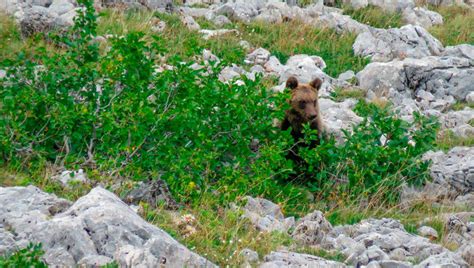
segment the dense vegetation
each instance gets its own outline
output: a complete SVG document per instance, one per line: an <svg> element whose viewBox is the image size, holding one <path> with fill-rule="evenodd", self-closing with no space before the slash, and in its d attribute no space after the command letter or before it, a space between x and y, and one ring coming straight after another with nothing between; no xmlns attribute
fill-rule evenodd
<svg viewBox="0 0 474 268"><path fill-rule="evenodd" d="M318 148L302 150L302 155L308 165L300 167L284 158L294 143L289 133L278 130L273 124L274 118L282 118L288 94L273 94L267 89L275 83L271 79L259 77L254 81L241 77L242 83L223 83L218 80L219 71L228 63L242 64L246 51L237 44L241 38L268 49L284 63L290 55L302 53L322 56L328 65L327 73L334 76L350 69L358 72L369 61L353 55L351 48L355 35L337 35L334 31L317 29L295 22L275 26L256 23L226 25L240 30L241 36L228 35L204 41L198 33L185 29L177 16L161 14L103 11L99 23L89 1L78 1L88 8L77 18L75 27L66 35L38 36L21 42L19 33L11 19L2 17L0 32L0 69L7 69L7 76L0 84L0 161L5 169L22 173L10 184L27 184L32 182L67 198L77 198L91 186L65 190L44 177L50 176L48 167L85 168L90 178L101 180L162 178L167 182L174 196L185 204L184 212L192 212L199 221L199 235L183 237L162 209L143 208L146 219L159 225L188 246L219 264L238 264L237 250L249 246L262 254L281 245L291 245L291 239L287 235L259 233L227 205L231 202L239 202L244 195L262 196L280 204L287 215L301 215L312 209L324 209L329 220L334 223L354 223L369 215L380 215L403 219L413 225L423 208L430 214L434 209L422 207L401 212L391 206L398 197L398 188L405 183L419 185L427 178L427 162L421 161L420 155L435 147L438 124L432 119L417 115L413 123L404 122L386 106L379 106L359 101L356 111L365 120L345 133L346 144L338 145L334 139L325 140ZM355 17L379 27L400 26L398 14L387 18L369 10L345 11ZM221 64L211 64L200 70L189 68L204 48L210 49L223 60ZM158 18L166 21L169 27L162 33L151 33L151 23L140 23ZM472 36L446 36L446 42L472 42ZM94 38L100 34L117 34L107 40L108 49ZM369 201L369 206L359 207L360 200ZM160 69L165 62L175 68ZM316 134L308 130L307 141ZM446 31L438 29L439 37ZM305 248L294 249L304 252ZM335 259L339 256L325 256Z"/></svg>

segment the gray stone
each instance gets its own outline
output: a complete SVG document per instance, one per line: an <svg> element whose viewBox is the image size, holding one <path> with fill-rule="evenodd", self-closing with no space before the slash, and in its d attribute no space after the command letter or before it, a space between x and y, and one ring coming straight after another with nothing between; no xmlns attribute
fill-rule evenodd
<svg viewBox="0 0 474 268"><path fill-rule="evenodd" d="M433 255L429 257L414 267L418 268L439 267L445 268L452 267L460 267L465 268L469 267L467 263L458 255L454 253L450 252L445 252L435 255Z"/></svg>
<svg viewBox="0 0 474 268"><path fill-rule="evenodd" d="M403 17L406 23L416 25L418 25L425 28L429 28L435 25L438 25L443 24L443 18L439 13L420 7L416 7L412 9L408 8L403 11Z"/></svg>
<svg viewBox="0 0 474 268"><path fill-rule="evenodd" d="M320 98L319 102L320 108L325 126L325 131L329 134L335 135L336 140L340 143L344 142L344 137L343 130L351 131L353 125L357 125L362 122L362 118L355 114L352 110L356 102L352 100L346 100L343 102L335 102L329 99L324 98Z"/></svg>
<svg viewBox="0 0 474 268"><path fill-rule="evenodd" d="M285 251L278 251L276 252L272 252L264 257L264 263L260 265L260 268L267 268L288 267L292 268L301 267L321 267L338 268L347 267L342 263L334 261L330 261L316 256Z"/></svg>
<svg viewBox="0 0 474 268"><path fill-rule="evenodd" d="M268 61L270 57L270 52L267 50L263 48L257 48L246 56L245 62L248 64L256 64L265 65Z"/></svg>
<svg viewBox="0 0 474 268"><path fill-rule="evenodd" d="M165 204L166 208L171 209L177 209L179 206L173 198L166 184L162 179L156 179L144 182L140 182L131 190L126 194L124 201L129 204L133 204L137 205L143 202L148 204L154 208L161 202Z"/></svg>
<svg viewBox="0 0 474 268"><path fill-rule="evenodd" d="M392 12L400 12L408 8L412 8L415 7L415 2L412 0L368 0L368 4L370 5L379 7L384 10Z"/></svg>
<svg viewBox="0 0 474 268"><path fill-rule="evenodd" d="M250 43L249 42L245 40L241 40L239 43L240 46L245 49L250 49L251 47Z"/></svg>
<svg viewBox="0 0 474 268"><path fill-rule="evenodd" d="M370 57L374 61L390 61L394 59L415 58L422 58L428 56L433 56L440 55L444 49L441 43L422 27L411 25L406 25L400 28L384 29L371 29L358 35L353 46L354 53L359 56Z"/></svg>
<svg viewBox="0 0 474 268"><path fill-rule="evenodd" d="M367 90L371 90L378 96L383 96L387 94L391 88L399 92L423 90L432 94L437 98L441 98L447 95L451 95L458 100L464 100L468 94L474 90L472 86L474 83L474 62L464 58L450 57L426 57L419 59L410 58L403 60L397 60L385 63L381 62L374 62L369 64L360 72L357 75L360 87Z"/></svg>
<svg viewBox="0 0 474 268"><path fill-rule="evenodd" d="M216 17L212 19L212 21L216 26L221 27L227 24L230 24L231 22L226 16L222 15L220 15L216 16Z"/></svg>
<svg viewBox="0 0 474 268"><path fill-rule="evenodd" d="M246 248L245 248L241 250L239 254L244 261L250 263L256 263L259 261L259 257L258 253L250 249Z"/></svg>
<svg viewBox="0 0 474 268"><path fill-rule="evenodd" d="M471 240L470 242L463 245L456 251L457 254L463 258L465 262L467 262L470 267L473 267L474 265L474 240Z"/></svg>
<svg viewBox="0 0 474 268"><path fill-rule="evenodd" d="M47 33L57 28L56 19L58 16L57 14L50 11L47 8L39 6L34 6L25 10L23 16L20 21L20 27L22 35L26 37L31 36L37 33Z"/></svg>
<svg viewBox="0 0 474 268"><path fill-rule="evenodd" d="M234 29L223 29L213 30L203 29L198 32L203 35L203 39L207 40L214 37L218 36L232 33L233 34L237 34L239 33L238 30Z"/></svg>
<svg viewBox="0 0 474 268"><path fill-rule="evenodd" d="M54 0L50 6L48 8L50 12L53 12L59 15L62 15L74 9L75 8L74 5L67 0Z"/></svg>
<svg viewBox="0 0 474 268"><path fill-rule="evenodd" d="M88 183L89 181L87 177L87 174L84 173L83 169L79 169L78 171L71 171L67 170L56 176L53 176L52 179L58 181L64 186L70 186L72 182L73 183Z"/></svg>
<svg viewBox="0 0 474 268"><path fill-rule="evenodd" d="M137 215L115 195L100 187L94 189L88 194L77 200L72 206L65 210L70 203L54 196L41 192L38 188L31 187L25 187L0 188L0 221L9 226L21 237L35 243L41 242L45 252L44 259L49 266L75 266L82 261L89 264L96 263L103 263L113 258L119 266L136 267L150 267L160 263L166 263L174 267L217 267L209 261L190 251L159 228L148 223Z"/></svg>
<svg viewBox="0 0 474 268"><path fill-rule="evenodd" d="M347 71L343 73L342 73L338 76L338 80L345 81L349 81L355 78L355 74L352 70L348 70L350 71Z"/></svg>
<svg viewBox="0 0 474 268"><path fill-rule="evenodd" d="M412 264L408 262L404 262L392 260L383 260L378 262L381 268L410 268L414 266Z"/></svg>
<svg viewBox="0 0 474 268"><path fill-rule="evenodd" d="M466 95L466 102L469 104L474 104L474 91L469 93Z"/></svg>
<svg viewBox="0 0 474 268"><path fill-rule="evenodd" d="M252 18L258 15L258 10L257 6L251 3L244 3L243 1L239 1L234 3L230 2L220 6L215 10L215 15L224 15L233 20L248 22L250 22Z"/></svg>
<svg viewBox="0 0 474 268"><path fill-rule="evenodd" d="M347 5L352 7L353 8L357 10L358 9L364 8L368 6L369 1L367 0L344 0L343 2Z"/></svg>
<svg viewBox="0 0 474 268"><path fill-rule="evenodd" d="M243 209L244 213L243 217L249 219L252 224L258 229L262 231L271 232L271 231L286 232L295 225L295 221L293 217L285 218L281 211L279 206L275 204L268 200L260 198L253 198L247 195L246 199L247 203Z"/></svg>
<svg viewBox="0 0 474 268"><path fill-rule="evenodd" d="M345 33L347 32L360 34L369 31L370 27L355 20L353 20L350 16L344 15L336 12L332 12L320 16L314 20L313 24L318 27L327 27L335 30L339 33Z"/></svg>
<svg viewBox="0 0 474 268"><path fill-rule="evenodd" d="M460 57L469 59L474 60L474 45L466 44L460 44L462 45L451 46L447 46L444 51L443 50L442 56Z"/></svg>
<svg viewBox="0 0 474 268"><path fill-rule="evenodd" d="M291 236L296 240L301 242L307 245L316 245L320 243L327 234L332 230L332 226L324 217L321 211L315 211L302 218L297 221L296 226Z"/></svg>
<svg viewBox="0 0 474 268"><path fill-rule="evenodd" d="M182 23L189 29L195 31L197 31L201 29L200 25L192 18L194 17L188 16L182 16L181 19Z"/></svg>
<svg viewBox="0 0 474 268"><path fill-rule="evenodd" d="M427 238L431 240L435 240L438 238L438 234L436 230L434 228L427 226L423 226L419 228L417 230L419 234L420 235Z"/></svg>
<svg viewBox="0 0 474 268"><path fill-rule="evenodd" d="M424 160L431 160L432 164L430 168L430 174L434 182L443 185L454 188L460 195L474 191L474 148L470 147L455 147L447 153L439 152L435 153L431 152L426 153L423 157Z"/></svg>

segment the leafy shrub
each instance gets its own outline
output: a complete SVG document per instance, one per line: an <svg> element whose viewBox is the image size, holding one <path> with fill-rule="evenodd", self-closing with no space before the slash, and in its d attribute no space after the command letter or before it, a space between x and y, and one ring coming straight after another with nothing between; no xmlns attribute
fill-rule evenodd
<svg viewBox="0 0 474 268"><path fill-rule="evenodd" d="M375 194L382 189L395 189L404 183L419 185L427 178L426 173L429 163L420 160L421 154L434 147L438 124L433 118L426 118L418 114L414 114L414 122L411 124L395 116L387 107L382 109L373 104L367 104L361 100L355 109L364 119L362 123L353 127L352 132L344 131L346 142L338 147L334 138L324 141L315 149L305 149L302 153L308 165L308 171L312 176L310 183L313 191L325 190L342 180L346 183L339 184L344 192L355 195L365 194ZM384 197L397 197L396 192L387 191ZM314 133L309 131L307 135L311 138Z"/></svg>
<svg viewBox="0 0 474 268"><path fill-rule="evenodd" d="M273 118L283 118L287 94L270 95L259 76L254 82L243 77L241 84L219 82L218 75L223 66L206 66L198 70L190 68L191 63L182 63L179 57L167 60L175 67L166 69L160 66L165 49L163 37L158 35L146 39L140 32L132 32L109 40L109 48L102 51L94 40L97 29L96 17L91 3L86 0L78 2L87 8L75 19L75 25L69 36L52 38L57 45L66 48L52 53L40 49L32 61L19 54L16 60L5 60L1 64L7 71L7 77L0 84L1 111L0 116L0 152L4 163L32 168L51 162L73 168L83 167L139 180L160 177L167 181L174 195L182 201L199 202L203 194L213 194L218 201L227 201L246 194L267 196L278 202L283 202L295 209L306 205L306 192L300 185L278 182L294 172L294 165L284 157L294 142L288 132L281 132L273 126ZM346 133L347 143L339 147L332 139L313 150L301 150L308 164L307 173L311 174L310 189L315 192L322 192L334 183L336 177L348 180L348 184L340 189L354 194L363 191L374 194L382 183L393 189L403 182L418 183L427 165L418 161L419 155L431 146L435 125L417 115L414 125L406 123L386 111L360 105L359 112L367 119L351 133ZM410 136L417 143L415 147L409 145ZM388 140L381 144L380 137L384 134Z"/></svg>
<svg viewBox="0 0 474 268"><path fill-rule="evenodd" d="M219 197L226 199L252 191L256 194L272 194L273 190L282 190L272 178L288 173L291 169L284 157L284 144L288 144L288 135L282 135L271 126L273 118L282 116L281 108L269 113L272 103L284 103L280 96L270 96L257 77L256 82L243 78L244 85L226 84L217 80L221 66L193 70L188 63L170 62L175 66L172 70L156 71L163 51L162 40L159 35L149 42L145 41L142 34L133 32L110 41L110 49L102 52L93 40L96 32L96 24L91 3L81 0L87 11L77 16L72 37L56 38L66 49L53 55L42 53L33 62L20 56L14 61L5 61L1 64L8 70L7 78L0 86L0 97L3 101L0 120L0 148L3 161L12 164L20 162L30 165L39 161L49 161L75 167L84 166L140 179L160 176L167 181L174 194L184 200L195 200L201 193L211 190L224 193ZM300 194L295 188L287 186L288 194ZM259 147L258 153L249 146L252 142Z"/></svg>
<svg viewBox="0 0 474 268"><path fill-rule="evenodd" d="M10 268L23 267L46 268L47 266L41 259L41 257L44 253L41 248L41 244L34 244L30 243L27 247L16 252L8 256L4 257L0 256L0 267Z"/></svg>

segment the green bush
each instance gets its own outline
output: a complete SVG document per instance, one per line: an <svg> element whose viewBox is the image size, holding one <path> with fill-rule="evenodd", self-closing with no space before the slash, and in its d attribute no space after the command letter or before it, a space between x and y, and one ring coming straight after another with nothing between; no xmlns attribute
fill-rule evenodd
<svg viewBox="0 0 474 268"><path fill-rule="evenodd" d="M0 84L0 141L1 161L9 165L21 165L32 169L47 162L62 164L69 168L83 167L139 180L160 177L168 182L173 194L181 201L199 203L203 194L213 194L218 201L228 201L247 194L269 197L276 202L284 202L295 209L306 204L306 192L301 185L281 181L294 172L294 164L285 157L293 142L288 130L283 132L272 126L273 118L283 118L288 94L270 94L259 77L254 82L242 77L243 84L227 84L219 81L218 76L222 66L206 67L200 70L193 70L190 63L182 63L178 57L167 62L175 67L170 70L156 71L165 52L162 37L158 35L146 40L141 33L134 32L109 40L110 48L102 51L94 40L97 26L92 4L85 0L77 1L87 8L76 19L76 23L69 36L49 38L65 49L52 54L40 49L32 61L19 54L16 60L3 61L0 67L7 69L7 77ZM418 116L414 124L405 123L387 111L361 105L359 111L366 119L361 125L354 128L354 134L346 133L347 143L338 147L332 139L313 150L301 150L309 168L305 172L311 174L310 189L314 192L322 192L338 178L348 179L348 184L340 189L354 193L365 191L374 194L383 181L392 189L403 182L418 183L427 163L418 162L420 154L430 148L435 132L434 124ZM383 133L389 140L381 145L380 140ZM416 143L415 147L408 145L410 135Z"/></svg>
<svg viewBox="0 0 474 268"><path fill-rule="evenodd" d="M5 257L0 256L0 267L8 268L27 267L34 268L44 268L48 266L41 260L41 257L44 253L41 248L41 244L32 244L30 243L27 247L16 252L8 256L3 256Z"/></svg>
<svg viewBox="0 0 474 268"><path fill-rule="evenodd" d="M360 101L355 109L364 119L361 124L354 126L351 132L344 131L345 144L337 145L334 138L323 141L321 145L314 149L305 148L301 153L308 164L307 172L311 174L311 179L309 183L313 191L322 191L332 188L337 183L343 192L357 196L363 193L368 194L380 194L380 190L387 190L382 197L394 198L398 196L396 191L389 191L396 189L403 183L419 185L427 179L428 161L420 161L420 156L425 152L434 147L439 123L433 118L426 118L418 114L414 114L414 122L411 124L399 118L390 111L389 107L382 108ZM307 136L311 139L315 134L308 130Z"/></svg>

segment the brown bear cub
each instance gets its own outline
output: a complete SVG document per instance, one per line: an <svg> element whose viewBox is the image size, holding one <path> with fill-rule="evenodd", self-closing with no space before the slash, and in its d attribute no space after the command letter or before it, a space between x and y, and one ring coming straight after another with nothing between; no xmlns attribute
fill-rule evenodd
<svg viewBox="0 0 474 268"><path fill-rule="evenodd" d="M291 126L291 134L297 144L304 138L303 130L305 124L309 123L311 129L317 130L318 136L318 140L312 141L309 146L313 148L319 144L319 140L324 136L324 127L319 109L318 96L318 92L322 84L321 80L317 78L308 84L299 83L295 77L290 77L285 84L287 88L291 89L291 97L289 101L291 108L286 111L285 117L281 125L281 130L286 130ZM305 145L302 143L293 148L287 157L300 163L302 159L297 154L297 148Z"/></svg>

